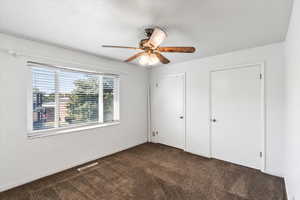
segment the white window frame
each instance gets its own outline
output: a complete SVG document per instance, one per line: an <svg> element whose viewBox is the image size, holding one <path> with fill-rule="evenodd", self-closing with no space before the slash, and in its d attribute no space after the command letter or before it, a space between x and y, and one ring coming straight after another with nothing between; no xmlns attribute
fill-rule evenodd
<svg viewBox="0 0 300 200"><path fill-rule="evenodd" d="M28 61L27 64L29 68L28 78L27 105L27 114L28 138L37 138L55 135L68 133L96 128L109 126L121 124L120 123L120 75L103 73L92 71L77 69L73 68L59 67L47 64ZM59 97L59 71L70 71L91 74L99 76L99 87L102 86L102 89L99 88L99 106L98 110L99 116L97 122L94 122L71 125L64 127L59 127L59 110L60 106ZM41 130L33 130L33 104L32 71L33 67L55 70L55 104L56 102L55 111L55 127L53 128ZM114 120L111 122L103 122L103 87L102 80L103 76L114 78Z"/></svg>

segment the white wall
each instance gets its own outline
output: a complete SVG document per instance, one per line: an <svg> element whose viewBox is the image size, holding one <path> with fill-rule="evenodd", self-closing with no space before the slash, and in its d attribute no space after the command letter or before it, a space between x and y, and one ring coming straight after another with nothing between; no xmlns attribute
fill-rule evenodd
<svg viewBox="0 0 300 200"><path fill-rule="evenodd" d="M300 200L300 132L300 26L299 22L300 16L300 1L294 1L294 6L291 19L289 30L287 37L286 44L286 57L285 86L285 106L286 110L285 121L286 121L285 125L285 168L284 166L285 177L288 195L290 200Z"/></svg>
<svg viewBox="0 0 300 200"><path fill-rule="evenodd" d="M186 83L187 105L186 115L187 125L187 151L196 154L208 157L210 156L209 147L209 72L214 69L219 68L244 64L249 64L265 62L265 71L266 119L266 134L267 138L266 145L266 172L272 174L282 176L283 126L283 80L283 68L284 62L283 43L276 44L252 49L239 51L217 56L205 58L177 64L154 68L151 72L151 80L153 81L158 77L167 74L186 72L187 79ZM197 51L202 51L200 46Z"/></svg>
<svg viewBox="0 0 300 200"><path fill-rule="evenodd" d="M147 93L148 71L140 67L111 61L86 54L26 40L20 39L5 35L0 34L0 49L12 49L27 55L49 57L52 59L40 58L31 58L20 56L14 57L6 53L0 52L0 166L0 191L73 166L143 143L147 141ZM67 67L71 67L116 73L122 70L121 77L120 93L121 125L99 128L60 135L36 139L28 139L26 136L27 133L26 120L27 113L26 108L26 82L29 80L25 73L30 69L25 65L28 60L44 62L51 64L59 64Z"/></svg>

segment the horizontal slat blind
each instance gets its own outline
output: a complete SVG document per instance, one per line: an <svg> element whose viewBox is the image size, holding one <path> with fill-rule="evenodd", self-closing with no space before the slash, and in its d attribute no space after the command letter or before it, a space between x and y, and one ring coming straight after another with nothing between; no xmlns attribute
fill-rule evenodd
<svg viewBox="0 0 300 200"><path fill-rule="evenodd" d="M114 88L115 84L114 82L114 78L110 77L103 77L103 121L106 122L110 122L114 120Z"/></svg>
<svg viewBox="0 0 300 200"><path fill-rule="evenodd" d="M47 69L39 68L32 68L32 75L33 107L33 130L41 130L45 129L54 128L55 124L55 103L56 105L55 98L55 71Z"/></svg>
<svg viewBox="0 0 300 200"><path fill-rule="evenodd" d="M32 131L64 127L69 127L79 125L87 125L93 123L105 123L119 120L119 76L95 74L94 73L63 69L39 66L35 67L32 67L32 90L33 114L32 118L33 124Z"/></svg>
<svg viewBox="0 0 300 200"><path fill-rule="evenodd" d="M77 72L61 71L59 74L59 101L60 117L59 115L60 122L60 126L63 126L71 124L87 123L94 122L98 122L99 102L99 76L97 75L86 74L81 72Z"/></svg>

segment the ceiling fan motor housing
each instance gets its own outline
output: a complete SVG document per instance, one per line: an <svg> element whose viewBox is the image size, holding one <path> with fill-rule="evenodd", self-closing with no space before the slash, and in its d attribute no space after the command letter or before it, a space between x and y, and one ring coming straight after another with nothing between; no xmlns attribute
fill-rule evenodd
<svg viewBox="0 0 300 200"><path fill-rule="evenodd" d="M144 49L145 48L145 44L150 40L148 39L142 39L139 44L140 48Z"/></svg>
<svg viewBox="0 0 300 200"><path fill-rule="evenodd" d="M154 28L146 28L145 30L145 34L149 39L154 31Z"/></svg>

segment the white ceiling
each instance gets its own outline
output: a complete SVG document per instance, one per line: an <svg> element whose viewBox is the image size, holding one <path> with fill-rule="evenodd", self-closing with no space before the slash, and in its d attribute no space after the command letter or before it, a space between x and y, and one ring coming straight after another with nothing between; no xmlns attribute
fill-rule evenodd
<svg viewBox="0 0 300 200"><path fill-rule="evenodd" d="M260 46L285 40L287 30L292 0L21 0L0 0L0 32L12 34L23 37L80 50L107 57L123 60L132 55L136 51L132 50L102 48L101 44L136 46L139 40L143 38L143 28L151 26L160 26L167 31L168 37L163 45L168 46L195 46L198 51L194 54L164 54L174 63L209 56L246 48Z"/></svg>

